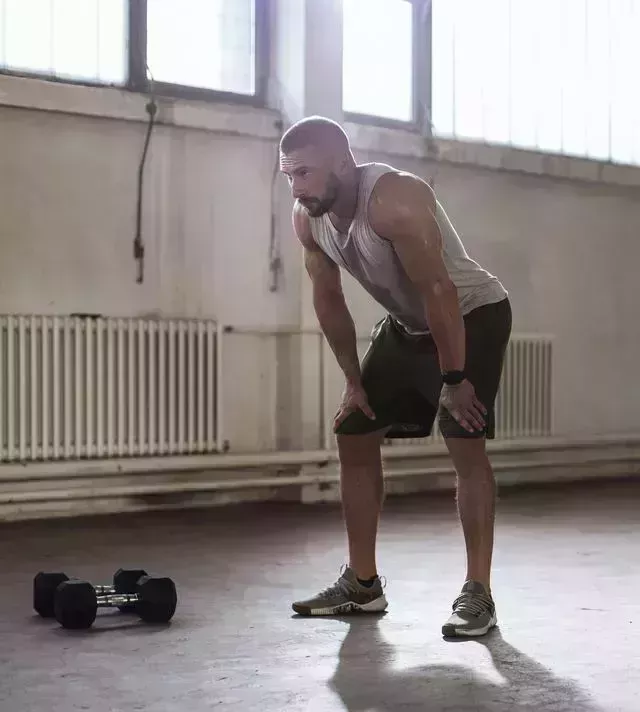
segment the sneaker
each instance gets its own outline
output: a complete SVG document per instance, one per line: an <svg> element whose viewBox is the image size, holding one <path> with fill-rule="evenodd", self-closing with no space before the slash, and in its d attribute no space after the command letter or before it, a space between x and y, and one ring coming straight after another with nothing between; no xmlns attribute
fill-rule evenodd
<svg viewBox="0 0 640 712"><path fill-rule="evenodd" d="M474 581L467 581L464 585L458 598L454 601L452 615L442 628L442 634L446 637L469 636L480 636L484 635L497 624L497 620L494 602L490 594L481 583Z"/></svg>
<svg viewBox="0 0 640 712"><path fill-rule="evenodd" d="M345 567L337 582L314 597L306 600L295 602L291 605L293 609L298 614L310 616L325 616L364 612L368 613L385 611L388 604L383 592L382 582L378 576L370 588L359 583L354 571L349 567Z"/></svg>

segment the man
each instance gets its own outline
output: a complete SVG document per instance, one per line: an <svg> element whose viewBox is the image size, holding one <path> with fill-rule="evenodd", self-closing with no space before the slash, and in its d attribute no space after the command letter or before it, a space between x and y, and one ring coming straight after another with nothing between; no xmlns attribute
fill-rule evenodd
<svg viewBox="0 0 640 712"><path fill-rule="evenodd" d="M384 494L380 447L385 437L424 437L431 432L436 416L457 473L457 505L466 544L467 572L461 592L453 604L453 613L443 627L444 636L476 636L486 634L497 622L490 582L495 506L495 481L485 448L486 438L494 438L494 404L511 327L511 311L507 293L498 280L470 258L441 205L428 184L416 176L379 163L356 164L346 134L334 121L314 116L294 124L280 140L280 169L288 178L295 201L292 223L303 248L306 268L312 282L314 306L320 326L345 376L346 386L334 423L341 468L341 495L349 548L349 564L336 583L308 600L293 603L293 610L304 615L333 615L356 611L382 611L387 605L376 564L376 536ZM341 290L340 267L350 273L388 313L373 330L369 349L360 366L353 321Z"/></svg>

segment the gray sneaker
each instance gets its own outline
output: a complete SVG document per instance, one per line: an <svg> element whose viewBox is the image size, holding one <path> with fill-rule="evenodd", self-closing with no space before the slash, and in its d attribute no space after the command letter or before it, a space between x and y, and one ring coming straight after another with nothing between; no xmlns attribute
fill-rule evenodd
<svg viewBox="0 0 640 712"><path fill-rule="evenodd" d="M340 615L363 612L371 613L384 611L388 604L383 592L383 588L380 578L376 579L371 587L361 585L358 581L354 571L349 567L345 568L337 582L314 597L306 600L294 602L291 607L298 614L309 616L319 616Z"/></svg>
<svg viewBox="0 0 640 712"><path fill-rule="evenodd" d="M446 637L471 636L480 636L484 635L497 624L497 620L494 601L483 585L475 581L467 581L464 585L460 594L453 604L453 613L449 619L442 628L442 634Z"/></svg>

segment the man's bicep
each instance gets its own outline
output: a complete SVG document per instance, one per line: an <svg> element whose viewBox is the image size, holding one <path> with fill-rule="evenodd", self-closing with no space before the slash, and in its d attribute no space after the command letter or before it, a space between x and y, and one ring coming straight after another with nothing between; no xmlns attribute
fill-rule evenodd
<svg viewBox="0 0 640 712"><path fill-rule="evenodd" d="M443 259L441 240L437 223L426 214L422 221L410 220L399 229L393 240L393 246L400 261L411 280L424 291L430 292L439 291L450 284L450 278Z"/></svg>
<svg viewBox="0 0 640 712"><path fill-rule="evenodd" d="M314 240L308 218L296 204L293 211L293 222L295 231L304 251L304 261L307 272L313 283L316 294L333 294L342 292L339 266L325 254Z"/></svg>
<svg viewBox="0 0 640 712"><path fill-rule="evenodd" d="M330 293L342 293L341 284L340 273L338 265L334 262L323 252L317 247L304 247L304 259L306 270L313 283L315 289Z"/></svg>
<svg viewBox="0 0 640 712"><path fill-rule="evenodd" d="M390 176L390 180L380 186L380 190L371 209L372 222L377 232L391 242L400 261L411 280L423 289L430 291L449 284L450 280L442 255L442 238L435 214L435 200L430 187L421 180L406 176Z"/></svg>

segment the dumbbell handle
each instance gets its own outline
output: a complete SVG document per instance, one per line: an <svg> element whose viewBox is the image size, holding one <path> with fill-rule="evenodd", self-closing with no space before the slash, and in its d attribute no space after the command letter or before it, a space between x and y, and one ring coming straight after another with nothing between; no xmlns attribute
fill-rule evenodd
<svg viewBox="0 0 640 712"><path fill-rule="evenodd" d="M97 596L102 596L116 593L114 585L95 585L94 587Z"/></svg>
<svg viewBox="0 0 640 712"><path fill-rule="evenodd" d="M138 593L128 594L122 594L108 593L104 595L97 594L97 605L100 607L115 607L132 604L140 601L141 599ZM109 588L114 589L111 587L104 587Z"/></svg>
<svg viewBox="0 0 640 712"><path fill-rule="evenodd" d="M96 592L96 596L108 596L116 592L115 586L113 584L109 584L105 586L94 586Z"/></svg>

